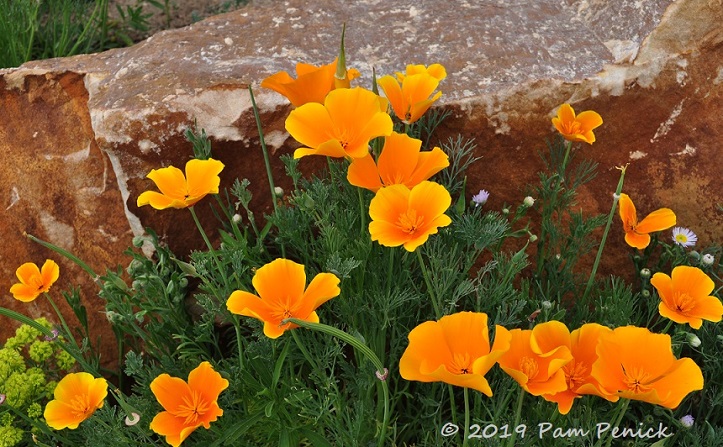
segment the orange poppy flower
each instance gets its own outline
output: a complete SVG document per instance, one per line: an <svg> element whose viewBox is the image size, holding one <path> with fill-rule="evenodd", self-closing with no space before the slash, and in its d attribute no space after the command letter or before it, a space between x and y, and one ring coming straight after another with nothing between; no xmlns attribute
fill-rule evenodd
<svg viewBox="0 0 723 447"><path fill-rule="evenodd" d="M212 159L205 160L193 159L188 161L185 167L185 174L177 168L172 166L152 171L146 176L153 181L161 192L145 191L138 197L137 202L138 207L150 204L154 208L160 210L168 208L186 208L194 205L208 194L217 194L219 190L220 179L219 174L224 167L222 162Z"/></svg>
<svg viewBox="0 0 723 447"><path fill-rule="evenodd" d="M294 262L286 259L277 259L256 270L252 283L259 296L243 291L234 291L227 301L227 307L232 313L255 318L264 322L264 334L270 338L277 338L287 330L299 327L290 323L282 324L282 319L293 318L318 323L319 319L315 310L322 304L340 294L339 278L332 273L318 273L306 288L306 276L303 265Z"/></svg>
<svg viewBox="0 0 723 447"><path fill-rule="evenodd" d="M166 437L166 441L174 447L178 447L191 433L199 427L210 428L210 423L215 421L224 414L217 402L219 394L228 387L229 382L213 369L209 362L203 362L188 374L188 382L164 373L155 378L150 385L151 390L165 411L158 413L151 422L150 427L155 433Z"/></svg>
<svg viewBox="0 0 723 447"><path fill-rule="evenodd" d="M627 194L621 193L619 201L619 212L625 233L625 240L627 244L634 248L643 249L649 245L650 241L649 233L660 231L670 228L676 224L676 216L673 211L667 208L659 209L651 213L638 223L635 206L630 198Z"/></svg>
<svg viewBox="0 0 723 447"><path fill-rule="evenodd" d="M484 313L461 312L443 317L438 321L428 321L417 326L408 334L409 344L400 360L399 366L400 374L404 379L425 382L435 382L439 381L458 386L476 389L489 397L493 394L488 382L484 376L494 365L497 360L510 346L510 332L502 326L497 325L494 345L490 347L488 328L488 316Z"/></svg>
<svg viewBox="0 0 723 447"><path fill-rule="evenodd" d="M663 406L671 409L677 407L685 396L693 391L702 389L704 382L700 368L690 358L676 359L672 352L671 337L666 334L654 334L646 328L627 326L617 328L601 337L597 349L598 359L592 367L592 374L609 392L616 393L619 397L642 401Z"/></svg>
<svg viewBox="0 0 723 447"><path fill-rule="evenodd" d="M659 306L660 315L678 323L688 323L693 329L700 329L703 319L714 322L720 322L723 316L723 305L717 297L711 295L715 285L711 278L698 268L687 266L676 266L672 272L672 277L662 273L655 273L650 281L657 291L661 299Z"/></svg>
<svg viewBox="0 0 723 447"><path fill-rule="evenodd" d="M552 123L564 138L570 141L577 141L584 142L591 144L596 141L593 130L601 125L603 121L601 117L597 112L591 111L586 111L582 112L578 115L576 115L573 108L568 104L564 104L558 109L557 116L552 118Z"/></svg>
<svg viewBox="0 0 723 447"><path fill-rule="evenodd" d="M36 299L41 293L48 292L53 283L59 278L59 266L53 261L48 258L40 270L35 263L25 263L16 270L16 276L20 282L11 286L10 291L14 298L23 302L30 302Z"/></svg>
<svg viewBox="0 0 723 447"><path fill-rule="evenodd" d="M597 380L591 374L593 365L597 359L596 349L600 336L612 330L596 323L588 323L570 333L565 327L558 325L545 326L535 333L535 339L539 348L543 352L549 352L560 346L565 346L570 350L573 359L562 367L567 387L565 391L552 394L543 394L542 397L547 400L558 404L558 411L562 414L567 414L573 405L574 399L586 394L593 394L614 402L618 400L617 395L608 393Z"/></svg>
<svg viewBox="0 0 723 447"><path fill-rule="evenodd" d="M264 79L261 83L261 87L268 88L283 95L296 107L312 102L317 103L323 103L325 98L337 85L348 88L350 81L360 76L359 70L349 68L346 72L346 79L337 80L335 76L337 69L337 58L332 63L318 67L303 63L297 63L296 68L297 79L293 79L287 72L280 72Z"/></svg>
<svg viewBox="0 0 723 447"><path fill-rule="evenodd" d="M569 347L564 344L551 343L552 347L538 342L544 338L552 336L554 340L564 341L565 335L569 333L565 325L557 321L549 321L536 326L531 330L515 329L511 331L512 339L510 348L498 361L500 367L516 381L526 391L533 395L553 394L562 392L568 389L565 373L562 368L573 359Z"/></svg>
<svg viewBox="0 0 723 447"><path fill-rule="evenodd" d="M443 94L439 92L430 97L437 88L439 83L446 75L443 67L437 63L428 69L414 68L420 66L409 66L406 76L397 72L397 78L389 75L383 77L378 80L378 84L383 90L395 114L402 122L409 124L416 122Z"/></svg>
<svg viewBox="0 0 723 447"><path fill-rule="evenodd" d="M401 245L411 253L426 241L430 235L438 232L438 228L449 225L452 221L444 212L451 206L451 197L449 193L443 186L433 182L424 181L410 189L403 185L393 185L379 189L375 196L371 201L369 211L372 220L369 225L369 229L372 241L378 241L382 246L395 247Z"/></svg>
<svg viewBox="0 0 723 447"><path fill-rule="evenodd" d="M97 409L102 407L107 394L107 381L102 378L96 378L87 372L69 373L58 382L54 391L54 400L48 402L44 411L44 416L48 425L57 431L65 428L76 429L80 423L89 418Z"/></svg>
<svg viewBox="0 0 723 447"><path fill-rule="evenodd" d="M368 189L374 192L378 191L382 186L388 186L396 184L403 184L410 188L429 178L449 165L448 156L437 146L432 151L420 152L422 141L405 135L394 132L385 138L385 143L377 163L369 153L365 157L353 159L349 167L347 178L352 185Z"/></svg>
<svg viewBox="0 0 723 447"><path fill-rule="evenodd" d="M305 104L292 111L285 122L286 129L297 141L306 146L295 151L294 157L298 158L308 155L325 155L333 157L343 157L360 158L368 154L368 143L374 137L391 135L393 127L392 119L381 109L379 96L368 90L357 87L352 89L336 89L329 93L324 100L324 104L312 103Z"/></svg>

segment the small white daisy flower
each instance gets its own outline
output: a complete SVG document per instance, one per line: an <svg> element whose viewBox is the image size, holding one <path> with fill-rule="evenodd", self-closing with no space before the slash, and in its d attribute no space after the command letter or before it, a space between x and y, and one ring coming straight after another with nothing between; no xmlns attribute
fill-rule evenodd
<svg viewBox="0 0 723 447"><path fill-rule="evenodd" d="M685 428L689 428L693 426L694 422L694 417L690 414L683 416L680 420L680 421Z"/></svg>
<svg viewBox="0 0 723 447"><path fill-rule="evenodd" d="M473 196L472 199L476 206L484 205L487 201L489 197L490 193L484 189L479 191L479 193Z"/></svg>
<svg viewBox="0 0 723 447"><path fill-rule="evenodd" d="M675 227L672 231L673 239L674 243L682 247L690 247L694 246L697 241L697 237L694 232L689 229L682 227Z"/></svg>

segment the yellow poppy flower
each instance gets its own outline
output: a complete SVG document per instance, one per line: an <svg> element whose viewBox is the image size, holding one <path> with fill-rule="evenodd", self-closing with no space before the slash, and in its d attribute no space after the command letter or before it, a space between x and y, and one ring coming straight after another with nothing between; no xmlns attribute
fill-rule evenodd
<svg viewBox="0 0 723 447"><path fill-rule="evenodd" d="M324 100L324 104L308 103L301 106L292 111L286 120L285 125L288 132L305 147L296 150L294 154L295 159L310 155L325 155L333 157L343 157L360 158L368 154L368 145L370 140L379 136L386 136L392 134L393 124L391 118L380 108L380 98L371 91L357 87L352 89L336 89L329 93Z"/></svg>
<svg viewBox="0 0 723 447"><path fill-rule="evenodd" d="M585 111L576 115L573 108L568 104L564 104L558 109L557 116L552 118L552 123L564 138L570 141L575 141L584 142L591 144L596 141L593 130L601 125L603 121L601 117L597 112L591 111Z"/></svg>
<svg viewBox="0 0 723 447"><path fill-rule="evenodd" d="M575 399L587 394L593 394L614 402L618 400L617 395L608 393L598 381L591 374L593 365L597 359L596 349L601 335L611 332L610 328L594 323L588 323L570 333L567 329L559 325L541 327L534 336L540 351L549 352L559 346L566 346L571 352L572 360L561 368L567 385L567 390L552 394L541 394L544 399L558 404L558 411L562 414L567 414L570 410Z"/></svg>
<svg viewBox="0 0 723 447"><path fill-rule="evenodd" d="M337 79L335 75L337 68L337 58L332 63L318 67L300 62L296 66L297 79L293 79L287 72L280 72L264 79L261 83L261 87L268 88L282 94L296 107L312 102L317 103L323 103L326 96L337 87L349 87L350 81L360 76L359 70L353 69L347 69L345 79Z"/></svg>
<svg viewBox="0 0 723 447"><path fill-rule="evenodd" d="M365 157L353 159L349 167L347 178L352 185L368 189L374 192L378 191L382 186L388 186L396 184L403 184L410 188L429 178L449 165L448 156L437 146L432 151L420 152L422 141L403 134L393 133L386 137L384 146L377 163L369 153Z"/></svg>
<svg viewBox="0 0 723 447"><path fill-rule="evenodd" d="M627 244L634 248L643 249L649 245L650 241L649 233L660 231L670 228L676 224L676 216L673 211L667 208L659 209L651 213L638 223L635 206L630 198L627 194L621 193L619 201L619 212L625 233L625 240Z"/></svg>
<svg viewBox="0 0 723 447"><path fill-rule="evenodd" d="M14 298L23 302L30 302L36 299L41 293L48 292L53 283L59 278L59 266L53 261L48 258L40 270L35 263L26 263L20 266L16 271L16 276L20 282L11 286L10 291Z"/></svg>
<svg viewBox="0 0 723 447"><path fill-rule="evenodd" d="M449 193L443 186L433 182L424 181L410 189L403 185L393 185L379 189L375 196L371 201L369 211L372 220L369 225L369 229L372 241L378 241L382 246L395 247L401 245L410 252L414 251L427 240L430 235L438 233L438 228L449 225L452 221L444 212L451 206L451 197Z"/></svg>
<svg viewBox="0 0 723 447"><path fill-rule="evenodd" d="M553 339L563 341L567 328L561 323L557 321L550 321L536 326L531 330L514 329L510 331L512 336L510 348L498 361L500 367L516 381L526 391L535 396L562 392L568 389L565 373L562 368L573 359L568 345L552 343L548 346L539 342L557 332Z"/></svg>
<svg viewBox="0 0 723 447"><path fill-rule="evenodd" d="M195 430L199 427L210 428L210 423L215 421L224 414L217 402L219 394L228 387L229 382L213 369L209 362L203 362L188 374L188 382L164 373L155 378L150 385L151 390L165 411L158 413L151 422L150 427L155 433L166 437L166 441L173 447L177 447Z"/></svg>
<svg viewBox="0 0 723 447"><path fill-rule="evenodd" d="M655 273L650 281L657 291L661 299L659 306L660 315L678 323L688 323L693 329L700 329L703 320L717 322L721 321L723 314L723 305L717 297L711 295L715 286L714 281L699 268L687 266L676 266L672 272L672 277L662 273Z"/></svg>
<svg viewBox="0 0 723 447"><path fill-rule="evenodd" d="M433 64L428 67L421 64L414 65L410 64L411 65L407 65L405 73L396 72L396 76L397 80L401 83L404 81L405 77L417 74L422 74L422 73L430 75L435 78L439 81L442 81L447 75L445 67L440 64Z"/></svg>
<svg viewBox="0 0 723 447"><path fill-rule="evenodd" d="M89 418L97 409L102 407L107 394L107 381L102 378L96 378L87 372L69 373L58 382L54 391L54 399L47 404L44 413L47 424L55 430L60 430L65 428L76 429L80 423Z"/></svg>
<svg viewBox="0 0 723 447"><path fill-rule="evenodd" d="M217 194L219 190L220 179L219 174L224 167L220 161L212 159L204 160L192 159L187 162L185 169L185 176L181 170L172 166L151 171L147 177L153 181L161 192L146 191L139 195L137 202L138 207L150 204L154 208L160 210L170 208L186 208L194 205L208 194Z"/></svg>
<svg viewBox="0 0 723 447"><path fill-rule="evenodd" d="M494 346L490 346L488 327L488 316L484 313L461 312L443 317L438 321L428 321L417 326L408 334L409 344L399 362L400 375L405 379L423 382L435 382L439 381L458 386L475 389L488 396L493 394L485 375L494 365L499 357L509 348L511 335L508 330L501 326L497 325Z"/></svg>
<svg viewBox="0 0 723 447"><path fill-rule="evenodd" d="M627 326L615 328L612 332L602 336L597 348L598 359L592 367L592 374L609 392L616 393L619 397L643 401L672 409L677 407L685 396L693 391L703 389L704 381L700 368L691 358L676 359L672 352L670 335L652 333L646 328Z"/></svg>
<svg viewBox="0 0 723 447"><path fill-rule="evenodd" d="M438 92L430 97L436 89L440 81L435 75L439 76L439 72L433 71L434 75L426 71L415 72L415 74L403 76L401 80L389 75L383 77L378 80L378 84L383 90L396 116L404 123L409 124L416 122L431 106L431 105L441 97L442 93Z"/></svg>
<svg viewBox="0 0 723 447"><path fill-rule="evenodd" d="M283 319L292 318L318 323L319 319L315 310L324 303L340 294L339 278L332 273L318 273L306 288L306 276L303 265L294 262L286 259L276 259L257 270L251 282L259 295L243 291L234 291L227 301L227 307L232 313L255 318L264 322L264 334L270 338L278 338L288 329L299 327L290 323L282 324Z"/></svg>

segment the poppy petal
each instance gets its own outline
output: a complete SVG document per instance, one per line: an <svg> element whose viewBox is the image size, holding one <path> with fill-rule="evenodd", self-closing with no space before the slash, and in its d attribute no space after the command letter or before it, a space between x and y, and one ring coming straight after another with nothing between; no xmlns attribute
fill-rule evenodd
<svg viewBox="0 0 723 447"><path fill-rule="evenodd" d="M625 239L626 243L632 247L639 249L645 249L649 244L651 239L648 234L640 234L633 232L629 232L625 234Z"/></svg>
<svg viewBox="0 0 723 447"><path fill-rule="evenodd" d="M422 141L410 137L405 134L401 134L394 132L386 137L384 146L378 160L379 174L385 185L400 184L405 184L411 188L416 184L409 185L407 181L414 170L418 159L421 147Z"/></svg>
<svg viewBox="0 0 723 447"><path fill-rule="evenodd" d="M151 170L151 171L146 177L151 179L162 194L171 198L183 201L187 193L187 183L183 173L181 170L173 166L170 166L165 168Z"/></svg>
<svg viewBox="0 0 723 447"><path fill-rule="evenodd" d="M378 85L384 92L385 96L388 100L396 116L400 119L404 119L409 107L409 105L405 103L402 94L402 90L398 81L393 76L386 75L376 81Z"/></svg>
<svg viewBox="0 0 723 447"><path fill-rule="evenodd" d="M285 127L291 136L305 146L314 148L334 138L331 134L329 130L334 128L334 124L326 108L322 104L311 102L303 105L290 112L285 122Z"/></svg>
<svg viewBox="0 0 723 447"><path fill-rule="evenodd" d="M46 288L49 288L59 277L59 267L57 263L52 260L47 259L42 267L41 272L42 281Z"/></svg>
<svg viewBox="0 0 723 447"><path fill-rule="evenodd" d="M219 190L220 179L219 174L224 168L224 164L218 160L210 159L205 160L193 159L188 161L185 168L187 180L189 196L195 198L204 196L208 194L217 194Z"/></svg>
<svg viewBox="0 0 723 447"><path fill-rule="evenodd" d="M260 297L271 306L274 303L289 304L291 300L302 296L306 285L306 276L303 265L294 262L283 258L279 258L263 266L257 270L252 280L253 285Z"/></svg>
<svg viewBox="0 0 723 447"><path fill-rule="evenodd" d="M376 163L371 155L367 154L366 156L359 158L354 158L349 166L347 174L347 178L350 184L376 192L382 185Z"/></svg>
<svg viewBox="0 0 723 447"><path fill-rule="evenodd" d="M311 311L313 311L327 301L339 295L340 291L339 285L340 281L336 275L329 273L318 273L313 279L308 286L301 299L305 306L309 306Z"/></svg>
<svg viewBox="0 0 723 447"><path fill-rule="evenodd" d="M602 118L597 112L591 111L584 111L576 116L575 120L579 122L581 126L581 131L584 135L596 128L603 124ZM593 142L594 140L594 134L593 136Z"/></svg>
<svg viewBox="0 0 723 447"><path fill-rule="evenodd" d="M205 361L189 373L188 380L188 386L193 390L201 394L207 402L213 402L217 401L219 396L222 391L229 387L229 381L225 379L216 371L215 371L209 362ZM215 421L217 417L223 415L223 410L215 407L215 411L206 414L204 420L206 423Z"/></svg>
<svg viewBox="0 0 723 447"><path fill-rule="evenodd" d="M413 172L404 184L411 188L425 180L427 180L443 169L449 166L449 156L436 146L431 152L419 152L417 164Z"/></svg>
<svg viewBox="0 0 723 447"><path fill-rule="evenodd" d="M662 208L651 213L638 223L635 230L640 233L650 233L664 230L673 227L676 223L676 216L672 210L666 208Z"/></svg>
<svg viewBox="0 0 723 447"><path fill-rule="evenodd" d="M166 437L166 442L174 447L179 447L181 444L197 426L190 430L188 430L183 418L177 417L170 413L171 412L164 411L155 416L150 425L151 430L160 435Z"/></svg>
<svg viewBox="0 0 723 447"><path fill-rule="evenodd" d="M165 410L175 413L179 408L183 406L188 399L193 393L189 386L183 379L171 376L164 373L155 378L150 384L150 388L157 400Z"/></svg>
<svg viewBox="0 0 723 447"><path fill-rule="evenodd" d="M150 204L154 209L161 210L169 208L174 208L178 209L187 207L186 201L173 198L154 191L146 191L141 193L137 199L137 206L139 207Z"/></svg>

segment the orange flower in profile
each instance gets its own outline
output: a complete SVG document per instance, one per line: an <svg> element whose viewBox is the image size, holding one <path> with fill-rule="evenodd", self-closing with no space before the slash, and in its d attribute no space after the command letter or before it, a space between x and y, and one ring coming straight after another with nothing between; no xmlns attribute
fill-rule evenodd
<svg viewBox="0 0 723 447"><path fill-rule="evenodd" d="M41 293L48 292L53 283L59 278L59 266L53 260L47 259L40 270L35 263L26 263L20 266L16 271L16 276L20 282L11 286L10 291L14 298L23 302L30 302L36 299Z"/></svg>
<svg viewBox="0 0 723 447"><path fill-rule="evenodd" d="M593 365L598 358L596 348L601 335L611 332L610 328L594 323L588 323L570 333L565 327L558 325L549 325L541 327L535 334L535 339L540 351L549 352L560 346L566 346L572 354L572 360L562 367L567 387L564 391L552 394L543 394L542 397L547 400L558 404L558 411L562 414L567 414L570 410L575 399L585 394L593 394L614 402L618 400L617 395L608 393L598 381L591 374Z"/></svg>
<svg viewBox="0 0 723 447"><path fill-rule="evenodd" d="M400 360L399 367L400 374L404 379L425 382L444 382L448 384L475 389L488 396L492 396L492 391L484 375L493 367L497 360L510 346L510 332L502 326L497 325L494 345L490 347L488 328L488 316L484 313L460 312L443 317L438 321L428 321L419 325L408 334L409 344Z"/></svg>
<svg viewBox="0 0 723 447"><path fill-rule="evenodd" d="M161 192L145 191L138 197L137 202L138 207L150 204L154 208L160 210L170 208L186 208L194 205L208 194L217 194L219 190L220 179L219 174L224 167L222 162L212 159L205 160L193 159L188 161L185 167L185 174L177 168L172 166L152 171L146 176L153 181Z"/></svg>
<svg viewBox="0 0 723 447"><path fill-rule="evenodd" d="M435 102L440 98L442 93L438 92L431 96L437 88L440 82L446 75L445 68L437 63L426 69L422 66L408 66L406 76L398 72L396 78L390 75L384 76L378 80L378 84L383 90L396 116L407 125L417 121L431 106Z"/></svg>
<svg viewBox="0 0 723 447"><path fill-rule="evenodd" d="M699 268L688 266L676 266L672 272L672 277L662 273L655 273L650 281L657 291L661 299L659 306L660 315L678 323L688 323L693 329L700 329L703 320L714 322L720 322L723 316L723 305L717 297L711 295L715 286L714 281Z"/></svg>
<svg viewBox="0 0 723 447"><path fill-rule="evenodd" d="M368 90L358 87L351 89L336 89L329 93L324 100L324 104L312 103L305 104L292 111L286 120L285 125L290 135L305 146L295 151L294 159L309 155L325 155L333 157L344 157L359 158L369 154L368 145L370 140L379 136L386 136L392 134L393 124L391 118L380 108L380 97Z"/></svg>
<svg viewBox="0 0 723 447"><path fill-rule="evenodd" d="M591 111L585 111L577 115L569 104L564 104L558 109L557 116L552 118L552 122L555 127L566 140L584 142L591 144L596 141L593 130L601 125L603 121L601 117L597 112Z"/></svg>
<svg viewBox="0 0 723 447"><path fill-rule="evenodd" d="M409 252L413 252L428 239L429 235L437 233L439 227L448 226L452 221L444 212L451 206L451 197L448 191L441 185L428 181L424 181L410 189L403 185L393 185L379 189L369 206L369 213L372 220L369 225L369 229L372 241L378 241L382 246L395 247L401 245Z"/></svg>
<svg viewBox="0 0 723 447"><path fill-rule="evenodd" d="M332 273L318 273L307 287L304 266L286 259L276 259L257 270L251 282L259 295L237 290L233 292L227 301L227 307L232 313L255 318L264 322L264 334L270 338L277 338L287 330L299 327L290 323L282 324L283 319L292 318L318 323L319 319L315 310L324 303L340 294L339 278Z"/></svg>
<svg viewBox="0 0 723 447"><path fill-rule="evenodd" d="M526 391L533 395L540 395L560 393L568 389L566 378L563 367L573 359L568 345L564 344L549 343L541 344L545 337L552 337L552 340L563 342L568 331L564 324L557 321L549 321L536 326L531 330L515 329L511 331L512 339L510 348L498 361L500 367L516 381Z"/></svg>
<svg viewBox="0 0 723 447"><path fill-rule="evenodd" d="M649 233L660 231L670 228L676 224L676 216L673 211L667 208L659 209L651 213L638 223L635 206L630 198L627 194L621 193L619 201L619 212L625 233L625 240L627 244L634 248L643 249L649 245L650 241Z"/></svg>
<svg viewBox="0 0 723 447"><path fill-rule="evenodd" d="M349 167L347 178L352 185L368 189L374 192L378 191L382 186L388 186L396 184L402 184L410 188L429 178L449 165L448 156L437 146L432 151L420 152L422 141L403 134L393 133L385 138L385 143L377 163L369 153L365 157L353 159Z"/></svg>
<svg viewBox="0 0 723 447"><path fill-rule="evenodd" d="M676 359L672 352L671 337L666 334L654 334L646 328L628 326L617 328L601 337L597 349L598 359L592 367L592 374L609 392L616 393L619 397L642 401L663 406L670 409L676 408L688 393L703 389L704 381L700 368L691 358Z"/></svg>
<svg viewBox="0 0 723 447"><path fill-rule="evenodd" d="M219 394L228 387L229 382L213 369L209 362L203 362L188 374L188 382L164 373L155 378L150 385L151 390L165 411L158 413L151 422L150 427L155 433L166 437L166 441L173 447L177 447L195 430L199 427L210 428L210 423L215 421L224 414L217 402Z"/></svg>
<svg viewBox="0 0 723 447"><path fill-rule="evenodd" d="M96 378L87 372L69 373L58 382L54 391L54 399L47 404L44 413L47 424L55 430L60 430L65 428L76 429L80 423L89 418L97 409L102 407L107 394L107 381L102 378Z"/></svg>
<svg viewBox="0 0 723 447"><path fill-rule="evenodd" d="M346 79L340 80L335 79L337 67L337 58L332 63L318 67L300 62L296 66L297 79L293 79L287 72L279 72L263 80L260 85L275 91L283 95L296 107L309 103L323 103L328 93L335 89L335 83L348 88L350 81L360 76L359 70L349 68L346 72Z"/></svg>

